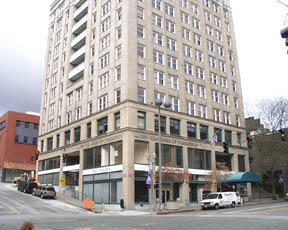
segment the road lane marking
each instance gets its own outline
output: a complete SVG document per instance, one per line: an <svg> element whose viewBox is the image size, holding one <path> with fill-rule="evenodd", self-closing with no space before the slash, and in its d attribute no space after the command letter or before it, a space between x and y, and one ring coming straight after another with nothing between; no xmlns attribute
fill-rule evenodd
<svg viewBox="0 0 288 230"><path fill-rule="evenodd" d="M139 225L141 226L151 226L156 224L154 223L148 223L144 224Z"/></svg>
<svg viewBox="0 0 288 230"><path fill-rule="evenodd" d="M250 212L253 213L268 213L280 211L287 211L288 209L288 207L284 208L280 208L270 209L269 208L266 210L256 211Z"/></svg>
<svg viewBox="0 0 288 230"><path fill-rule="evenodd" d="M87 227L83 228L75 228L72 230L91 230L91 228Z"/></svg>
<svg viewBox="0 0 288 230"><path fill-rule="evenodd" d="M1 204L7 207L12 211L18 213L16 214L20 214L20 211L19 211L13 207L7 204L2 201L0 201Z"/></svg>
<svg viewBox="0 0 288 230"><path fill-rule="evenodd" d="M14 214L16 212L0 212L0 214Z"/></svg>
<svg viewBox="0 0 288 230"><path fill-rule="evenodd" d="M248 213L252 212L250 213L256 212L260 212L261 210L278 208L282 208L283 206L284 205L276 205L278 206L273 205L275 206L270 206L262 207L254 208L239 210L237 210L227 211L221 212L226 214L233 213L241 213L250 212ZM286 205L284 207L287 208L288 208ZM258 210L260 211L257 211Z"/></svg>

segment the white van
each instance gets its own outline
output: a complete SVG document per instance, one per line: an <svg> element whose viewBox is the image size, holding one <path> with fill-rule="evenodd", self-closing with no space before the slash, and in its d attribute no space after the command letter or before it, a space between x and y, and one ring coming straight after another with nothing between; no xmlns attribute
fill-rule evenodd
<svg viewBox="0 0 288 230"><path fill-rule="evenodd" d="M223 207L230 206L234 208L236 205L237 203L239 206L240 202L240 197L238 192L219 192L215 193L211 193L207 195L205 199L201 201L201 208L204 209L209 208L213 208L218 209L219 207Z"/></svg>

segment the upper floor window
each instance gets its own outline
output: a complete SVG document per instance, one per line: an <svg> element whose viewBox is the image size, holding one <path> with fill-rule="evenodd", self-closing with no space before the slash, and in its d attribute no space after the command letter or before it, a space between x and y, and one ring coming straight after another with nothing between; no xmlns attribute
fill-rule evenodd
<svg viewBox="0 0 288 230"><path fill-rule="evenodd" d="M200 139L205 140L207 140L209 136L208 133L208 126L202 125L200 125Z"/></svg>
<svg viewBox="0 0 288 230"><path fill-rule="evenodd" d="M187 134L188 138L196 139L197 137L197 126L196 124L191 122L187 122Z"/></svg>
<svg viewBox="0 0 288 230"><path fill-rule="evenodd" d="M180 89L179 88L179 80L177 76L172 75L168 75L168 78L169 88L176 90Z"/></svg>
<svg viewBox="0 0 288 230"><path fill-rule="evenodd" d="M163 25L163 18L161 16L154 14L152 14L152 20L153 24L159 27L162 27Z"/></svg>
<svg viewBox="0 0 288 230"><path fill-rule="evenodd" d="M158 10L162 10L162 0L152 0L152 4L153 8L157 9Z"/></svg>
<svg viewBox="0 0 288 230"><path fill-rule="evenodd" d="M170 16L175 17L175 12L174 7L166 3L165 4L165 13Z"/></svg>
<svg viewBox="0 0 288 230"><path fill-rule="evenodd" d="M111 20L109 16L108 18L104 19L101 23L101 32L104 32L110 28Z"/></svg>
<svg viewBox="0 0 288 230"><path fill-rule="evenodd" d="M180 120L176 119L170 118L170 134L175 135L180 135Z"/></svg>
<svg viewBox="0 0 288 230"><path fill-rule="evenodd" d="M108 94L106 94L98 98L98 111L101 111L107 108L108 106Z"/></svg>
<svg viewBox="0 0 288 230"><path fill-rule="evenodd" d="M102 6L102 16L103 16L108 13L111 9L111 1L110 0L108 1L104 4Z"/></svg>
<svg viewBox="0 0 288 230"><path fill-rule="evenodd" d="M160 125L161 133L166 133L166 117L162 116L160 116ZM158 132L159 132L159 119L158 115L155 115L154 120L155 131Z"/></svg>
<svg viewBox="0 0 288 230"><path fill-rule="evenodd" d="M144 9L143 8L138 6L137 9L137 18L142 19L144 19Z"/></svg>
<svg viewBox="0 0 288 230"><path fill-rule="evenodd" d="M97 123L97 133L98 135L102 135L106 133L108 130L108 118L106 117L103 118L98 120Z"/></svg>
<svg viewBox="0 0 288 230"><path fill-rule="evenodd" d="M146 128L146 113L141 111L138 111L137 118L138 122L137 125L138 123L138 128L141 129L145 130Z"/></svg>
<svg viewBox="0 0 288 230"><path fill-rule="evenodd" d="M138 102L143 103L147 102L146 101L145 98L145 89L141 87L138 87Z"/></svg>

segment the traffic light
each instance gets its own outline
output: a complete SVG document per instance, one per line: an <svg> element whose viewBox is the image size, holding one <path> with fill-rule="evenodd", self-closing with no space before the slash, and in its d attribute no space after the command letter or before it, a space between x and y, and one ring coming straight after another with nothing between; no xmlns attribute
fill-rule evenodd
<svg viewBox="0 0 288 230"><path fill-rule="evenodd" d="M288 46L288 26L286 27L283 29L282 29L280 33L281 33L281 37L287 39L285 41L285 45Z"/></svg>
<svg viewBox="0 0 288 230"><path fill-rule="evenodd" d="M41 151L37 150L35 152L35 161L39 160L38 159L38 155L39 157L40 152Z"/></svg>
<svg viewBox="0 0 288 230"><path fill-rule="evenodd" d="M225 141L224 140L223 145L224 153L229 153L228 143Z"/></svg>
<svg viewBox="0 0 288 230"><path fill-rule="evenodd" d="M253 141L252 143L253 139L250 135L248 136L247 137L247 144L248 148L252 148L253 146Z"/></svg>
<svg viewBox="0 0 288 230"><path fill-rule="evenodd" d="M281 141L286 141L286 134L284 130L282 129L279 130Z"/></svg>
<svg viewBox="0 0 288 230"><path fill-rule="evenodd" d="M63 162L64 164L67 160L67 156L68 157L67 153L64 153L63 156Z"/></svg>

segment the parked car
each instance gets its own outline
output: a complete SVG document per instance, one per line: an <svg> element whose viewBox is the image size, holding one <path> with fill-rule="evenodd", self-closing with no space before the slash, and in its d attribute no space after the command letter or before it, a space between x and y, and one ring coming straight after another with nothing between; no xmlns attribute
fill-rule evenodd
<svg viewBox="0 0 288 230"><path fill-rule="evenodd" d="M56 192L53 186L51 185L41 185L39 186L33 190L32 195L34 196L38 196L42 198L42 199L46 198L50 198L55 199L56 195Z"/></svg>
<svg viewBox="0 0 288 230"><path fill-rule="evenodd" d="M17 182L18 190L19 191L26 193L30 193L30 195L33 191L33 189L38 187L38 184L34 181L22 181L20 180Z"/></svg>
<svg viewBox="0 0 288 230"><path fill-rule="evenodd" d="M210 193L205 199L201 201L201 208L204 209L209 208L213 208L217 209L221 207L223 207L230 206L234 208L236 205L237 203L239 206L240 202L240 197L238 192L219 192L217 193Z"/></svg>

